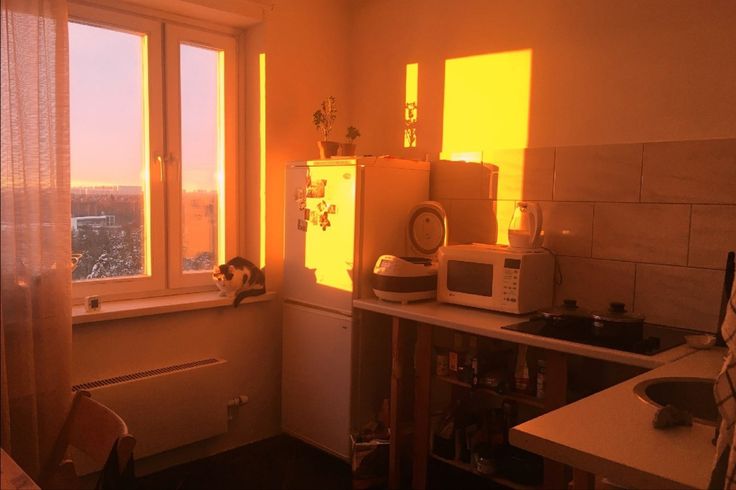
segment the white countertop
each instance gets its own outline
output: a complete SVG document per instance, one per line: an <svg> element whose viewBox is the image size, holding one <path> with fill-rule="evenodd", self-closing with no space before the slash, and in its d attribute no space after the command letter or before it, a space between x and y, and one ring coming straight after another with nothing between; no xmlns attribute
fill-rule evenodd
<svg viewBox="0 0 736 490"><path fill-rule="evenodd" d="M595 474L606 476L620 484L642 489L683 488L707 488L716 447L711 444L715 427L694 422L690 427L683 426L662 430L652 428L652 420L657 408L639 399L633 390L633 386L646 379L675 376L714 378L720 370L725 350L721 348L701 351L626 381L608 389L514 427L510 432L510 442L514 445L543 456Z"/></svg>
<svg viewBox="0 0 736 490"><path fill-rule="evenodd" d="M353 308L371 311L452 329L473 334L591 358L650 369L659 367L693 353L695 349L682 345L651 356L625 352L503 329L501 327L526 321L529 316L508 314L431 301L416 302L404 304L383 301L376 299L359 299L353 301Z"/></svg>

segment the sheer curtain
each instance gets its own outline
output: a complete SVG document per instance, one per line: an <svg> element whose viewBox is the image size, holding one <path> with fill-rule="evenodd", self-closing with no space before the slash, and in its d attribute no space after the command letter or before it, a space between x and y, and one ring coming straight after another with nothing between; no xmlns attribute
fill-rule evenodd
<svg viewBox="0 0 736 490"><path fill-rule="evenodd" d="M1 0L1 179L1 269L0 337L2 341L2 446L32 477L37 478L62 424L71 400L70 223L68 53L66 0Z"/></svg>

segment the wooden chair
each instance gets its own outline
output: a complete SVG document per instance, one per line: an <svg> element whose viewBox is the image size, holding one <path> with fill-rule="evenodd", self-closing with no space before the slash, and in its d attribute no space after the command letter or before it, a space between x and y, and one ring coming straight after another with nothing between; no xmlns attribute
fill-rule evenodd
<svg viewBox="0 0 736 490"><path fill-rule="evenodd" d="M41 474L41 486L44 490L61 489L81 489L80 479L74 462L70 457L70 447L82 451L98 470L103 467L114 449L117 454L117 475L121 476L132 457L132 452L136 442L134 437L128 433L127 425L114 411L91 398L89 392L81 391L76 393L71 409L52 452L51 458Z"/></svg>

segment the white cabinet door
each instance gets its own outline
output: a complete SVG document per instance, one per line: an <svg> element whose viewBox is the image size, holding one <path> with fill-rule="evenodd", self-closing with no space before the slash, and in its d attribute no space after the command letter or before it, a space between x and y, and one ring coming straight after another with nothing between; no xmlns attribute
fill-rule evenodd
<svg viewBox="0 0 736 490"><path fill-rule="evenodd" d="M344 459L349 459L350 402L351 386L351 350L352 318L301 306L285 303L283 312L282 407L282 423L284 431Z"/></svg>

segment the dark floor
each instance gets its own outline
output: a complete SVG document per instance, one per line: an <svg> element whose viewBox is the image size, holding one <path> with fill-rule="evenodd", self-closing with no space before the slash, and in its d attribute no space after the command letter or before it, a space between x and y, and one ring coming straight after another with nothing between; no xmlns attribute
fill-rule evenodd
<svg viewBox="0 0 736 490"><path fill-rule="evenodd" d="M204 459L138 478L138 490L198 490L202 489L225 490L231 489L252 490L350 490L352 486L352 476L349 464L289 436L281 435ZM491 482L436 461L430 461L428 480L430 490L455 489L466 489L470 490L496 488Z"/></svg>

